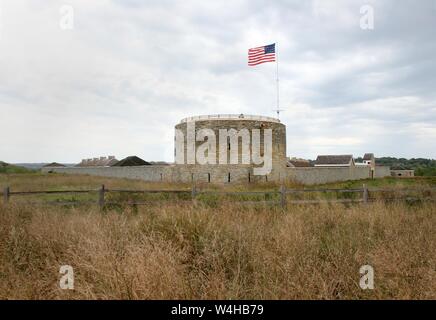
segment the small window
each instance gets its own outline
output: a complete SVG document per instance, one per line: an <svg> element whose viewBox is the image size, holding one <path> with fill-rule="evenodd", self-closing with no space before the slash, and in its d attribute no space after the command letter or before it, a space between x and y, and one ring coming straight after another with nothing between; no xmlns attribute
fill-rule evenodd
<svg viewBox="0 0 436 320"><path fill-rule="evenodd" d="M268 177L269 176L265 175L265 181L268 182Z"/></svg>
<svg viewBox="0 0 436 320"><path fill-rule="evenodd" d="M212 182L211 181L211 176L209 172L208 174L208 183Z"/></svg>
<svg viewBox="0 0 436 320"><path fill-rule="evenodd" d="M251 180L251 175L249 171L248 176L248 181L250 184Z"/></svg>
<svg viewBox="0 0 436 320"><path fill-rule="evenodd" d="M229 172L228 174L228 182L229 184L231 180L231 176Z"/></svg>
<svg viewBox="0 0 436 320"><path fill-rule="evenodd" d="M232 149L231 148L231 145L229 141L228 143L228 150Z"/></svg>

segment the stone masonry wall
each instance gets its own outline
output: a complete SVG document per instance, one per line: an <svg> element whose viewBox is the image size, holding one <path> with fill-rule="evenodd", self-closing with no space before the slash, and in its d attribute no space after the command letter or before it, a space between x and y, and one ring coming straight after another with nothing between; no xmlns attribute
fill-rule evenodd
<svg viewBox="0 0 436 320"><path fill-rule="evenodd" d="M376 166L375 168L375 172L374 177L377 178L389 177L391 175L391 171L389 166Z"/></svg>
<svg viewBox="0 0 436 320"><path fill-rule="evenodd" d="M370 177L370 167L360 167L352 166L350 167L310 167L290 168L286 168L287 172L287 179L293 181L308 185L321 184L333 182L345 181L350 180L355 180L366 179Z"/></svg>
<svg viewBox="0 0 436 320"><path fill-rule="evenodd" d="M112 177L138 179L148 181L160 182L158 181L192 183L193 182L221 184L228 183L230 174L230 183L266 182L293 181L309 185L352 180L366 179L370 177L370 167L320 167L298 168L286 168L280 171L276 170L267 176L254 176L251 165L217 165L213 166L183 165L161 166L151 166L123 167L71 167L41 168L43 173L53 172L71 174L83 174ZM376 176L378 178L391 175L387 167L376 167Z"/></svg>
<svg viewBox="0 0 436 320"><path fill-rule="evenodd" d="M232 118L225 114L223 118L207 116L205 119L195 120L195 129L196 133L201 129L212 129L216 138L216 164L187 164L187 122L183 120L175 126L176 135L183 134L184 140L183 150L178 150L179 154L175 154L177 160L183 153L184 161L176 161L177 165L164 166L158 165L127 167L45 167L40 170L44 173L55 172L69 174L78 174L135 179L154 182L164 181L169 182L183 182L187 183L200 182L219 184L228 183L269 182L295 181L304 184L320 184L339 181L366 179L371 177L370 166L360 167L355 166L349 167L330 167L290 168L286 167L286 126L277 119L253 116ZM234 129L238 131L248 129L250 136L250 164L242 164L242 146L241 139L238 139L238 164L219 164L219 129ZM272 171L266 176L254 175L253 168L265 166L254 164L252 160L252 129L260 129L260 152L262 157L263 148L264 129L272 129ZM380 167L375 167L374 178L390 176L389 167ZM227 163L230 163L230 150L235 147L230 144L226 149L227 155ZM204 141L195 141L196 149L204 144Z"/></svg>
<svg viewBox="0 0 436 320"><path fill-rule="evenodd" d="M45 167L40 170L44 173L48 173L52 172L70 174L78 174L111 177L123 178L138 179L148 181L173 181L173 177L174 171L172 166L136 166L132 167Z"/></svg>
<svg viewBox="0 0 436 320"><path fill-rule="evenodd" d="M57 173L90 175L123 178L138 179L146 181L155 182L163 181L168 182L183 182L187 183L196 182L220 184L227 183L237 183L242 183L268 181L275 181L278 177L272 174L267 176L257 176L253 175L252 167L248 165L227 165L205 166L192 165L162 166L156 166L119 167L47 167L40 169L44 173L48 173L53 172Z"/></svg>
<svg viewBox="0 0 436 320"><path fill-rule="evenodd" d="M240 137L238 141L238 164L232 165L219 164L219 129L234 129L238 131L244 129L249 131L251 139L252 129L260 129L260 134L261 152L263 152L263 145L264 129L272 129L272 171L270 175L272 179L280 179L285 168L286 162L286 127L282 123L270 121L240 119L234 120L214 119L212 120L203 120L195 121L195 133L202 129L211 129L215 133L216 141L216 165L199 165L195 169L193 165L179 165L179 167L183 167L182 171L188 170L191 177L192 171L199 172L203 175L213 171L213 176L219 176L219 178L213 178L214 181L222 181L222 175L228 175L229 171L231 175L233 170L235 177L242 176L240 181L248 181L248 176L251 169L246 165L242 165L242 143ZM183 133L184 139L184 147L183 154L184 162L187 163L188 136L187 131L187 122L183 122L176 125L175 129ZM251 148L251 140L250 142L250 167L256 167L251 158L252 153ZM227 163L230 163L230 145L227 151ZM195 143L196 150L200 145L204 144L203 140ZM263 178L256 177L254 178L267 180L269 178L261 177ZM261 163L260 167L264 166Z"/></svg>

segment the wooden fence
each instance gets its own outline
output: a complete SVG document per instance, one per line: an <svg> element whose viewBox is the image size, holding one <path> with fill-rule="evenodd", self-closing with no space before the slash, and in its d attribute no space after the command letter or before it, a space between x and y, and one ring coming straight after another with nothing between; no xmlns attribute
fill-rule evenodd
<svg viewBox="0 0 436 320"><path fill-rule="evenodd" d="M12 196L51 194L74 194L95 193L99 196L96 201L70 201L66 202L54 201L42 202L48 204L75 204L92 203L97 204L102 209L109 204L121 204L121 202L108 202L105 197L106 193L149 194L190 194L191 200L195 201L201 194L226 195L241 195L245 196L254 195L263 195L265 199L257 202L267 202L276 204L285 207L289 204L308 204L331 203L367 203L376 199L370 195L382 192L396 193L419 192L427 193L430 197L399 197L383 198L383 200L393 201L394 200L405 200L436 201L436 188L418 188L400 189L374 188L368 189L364 183L362 188L348 189L320 188L322 189L288 189L282 185L279 190L263 191L240 191L242 192L230 191L200 190L193 186L192 189L176 190L138 190L116 189L106 189L103 184L100 189L78 190L60 190L38 191L13 191L8 187L4 188L2 194L4 204L7 204ZM312 200L302 199L293 199L289 200L289 195L306 194L308 193L327 193L344 194L356 193L361 195L357 198L341 199L316 199ZM129 201L125 204L132 205L143 205L151 203L149 202ZM278 195L279 200L267 201L266 195ZM255 201L246 201L250 203Z"/></svg>

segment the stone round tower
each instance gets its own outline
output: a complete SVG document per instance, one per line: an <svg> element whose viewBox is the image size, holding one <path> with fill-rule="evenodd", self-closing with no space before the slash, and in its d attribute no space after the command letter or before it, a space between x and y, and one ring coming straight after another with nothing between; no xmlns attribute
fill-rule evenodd
<svg viewBox="0 0 436 320"><path fill-rule="evenodd" d="M210 182L279 181L284 178L284 171L286 167L286 127L276 118L262 116L225 114L188 117L182 120L175 126L176 134L175 162L179 166L181 175L190 175L191 180ZM267 162L260 163L267 155L271 156L271 170L264 174L260 174L255 168L262 168ZM207 162L198 157L206 149ZM186 176L181 179L186 180Z"/></svg>

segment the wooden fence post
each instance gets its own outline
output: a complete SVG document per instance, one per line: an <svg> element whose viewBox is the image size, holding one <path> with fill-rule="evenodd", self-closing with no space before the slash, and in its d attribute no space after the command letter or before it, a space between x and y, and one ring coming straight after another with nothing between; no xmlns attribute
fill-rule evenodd
<svg viewBox="0 0 436 320"><path fill-rule="evenodd" d="M368 189L366 184L363 184L363 201L365 204L368 203Z"/></svg>
<svg viewBox="0 0 436 320"><path fill-rule="evenodd" d="M10 194L10 189L9 187L5 187L3 193L3 199L4 204L7 204L9 200Z"/></svg>
<svg viewBox="0 0 436 320"><path fill-rule="evenodd" d="M284 185L281 185L280 190L280 199L281 207L284 208L286 207L286 189Z"/></svg>
<svg viewBox="0 0 436 320"><path fill-rule="evenodd" d="M191 192L192 199L193 203L195 201L196 193L196 186L194 185L193 184Z"/></svg>
<svg viewBox="0 0 436 320"><path fill-rule="evenodd" d="M103 211L104 205L104 201L105 203L104 197L105 191L105 187L106 186L102 185L100 190L99 191L99 196L98 203L101 211L102 209Z"/></svg>

